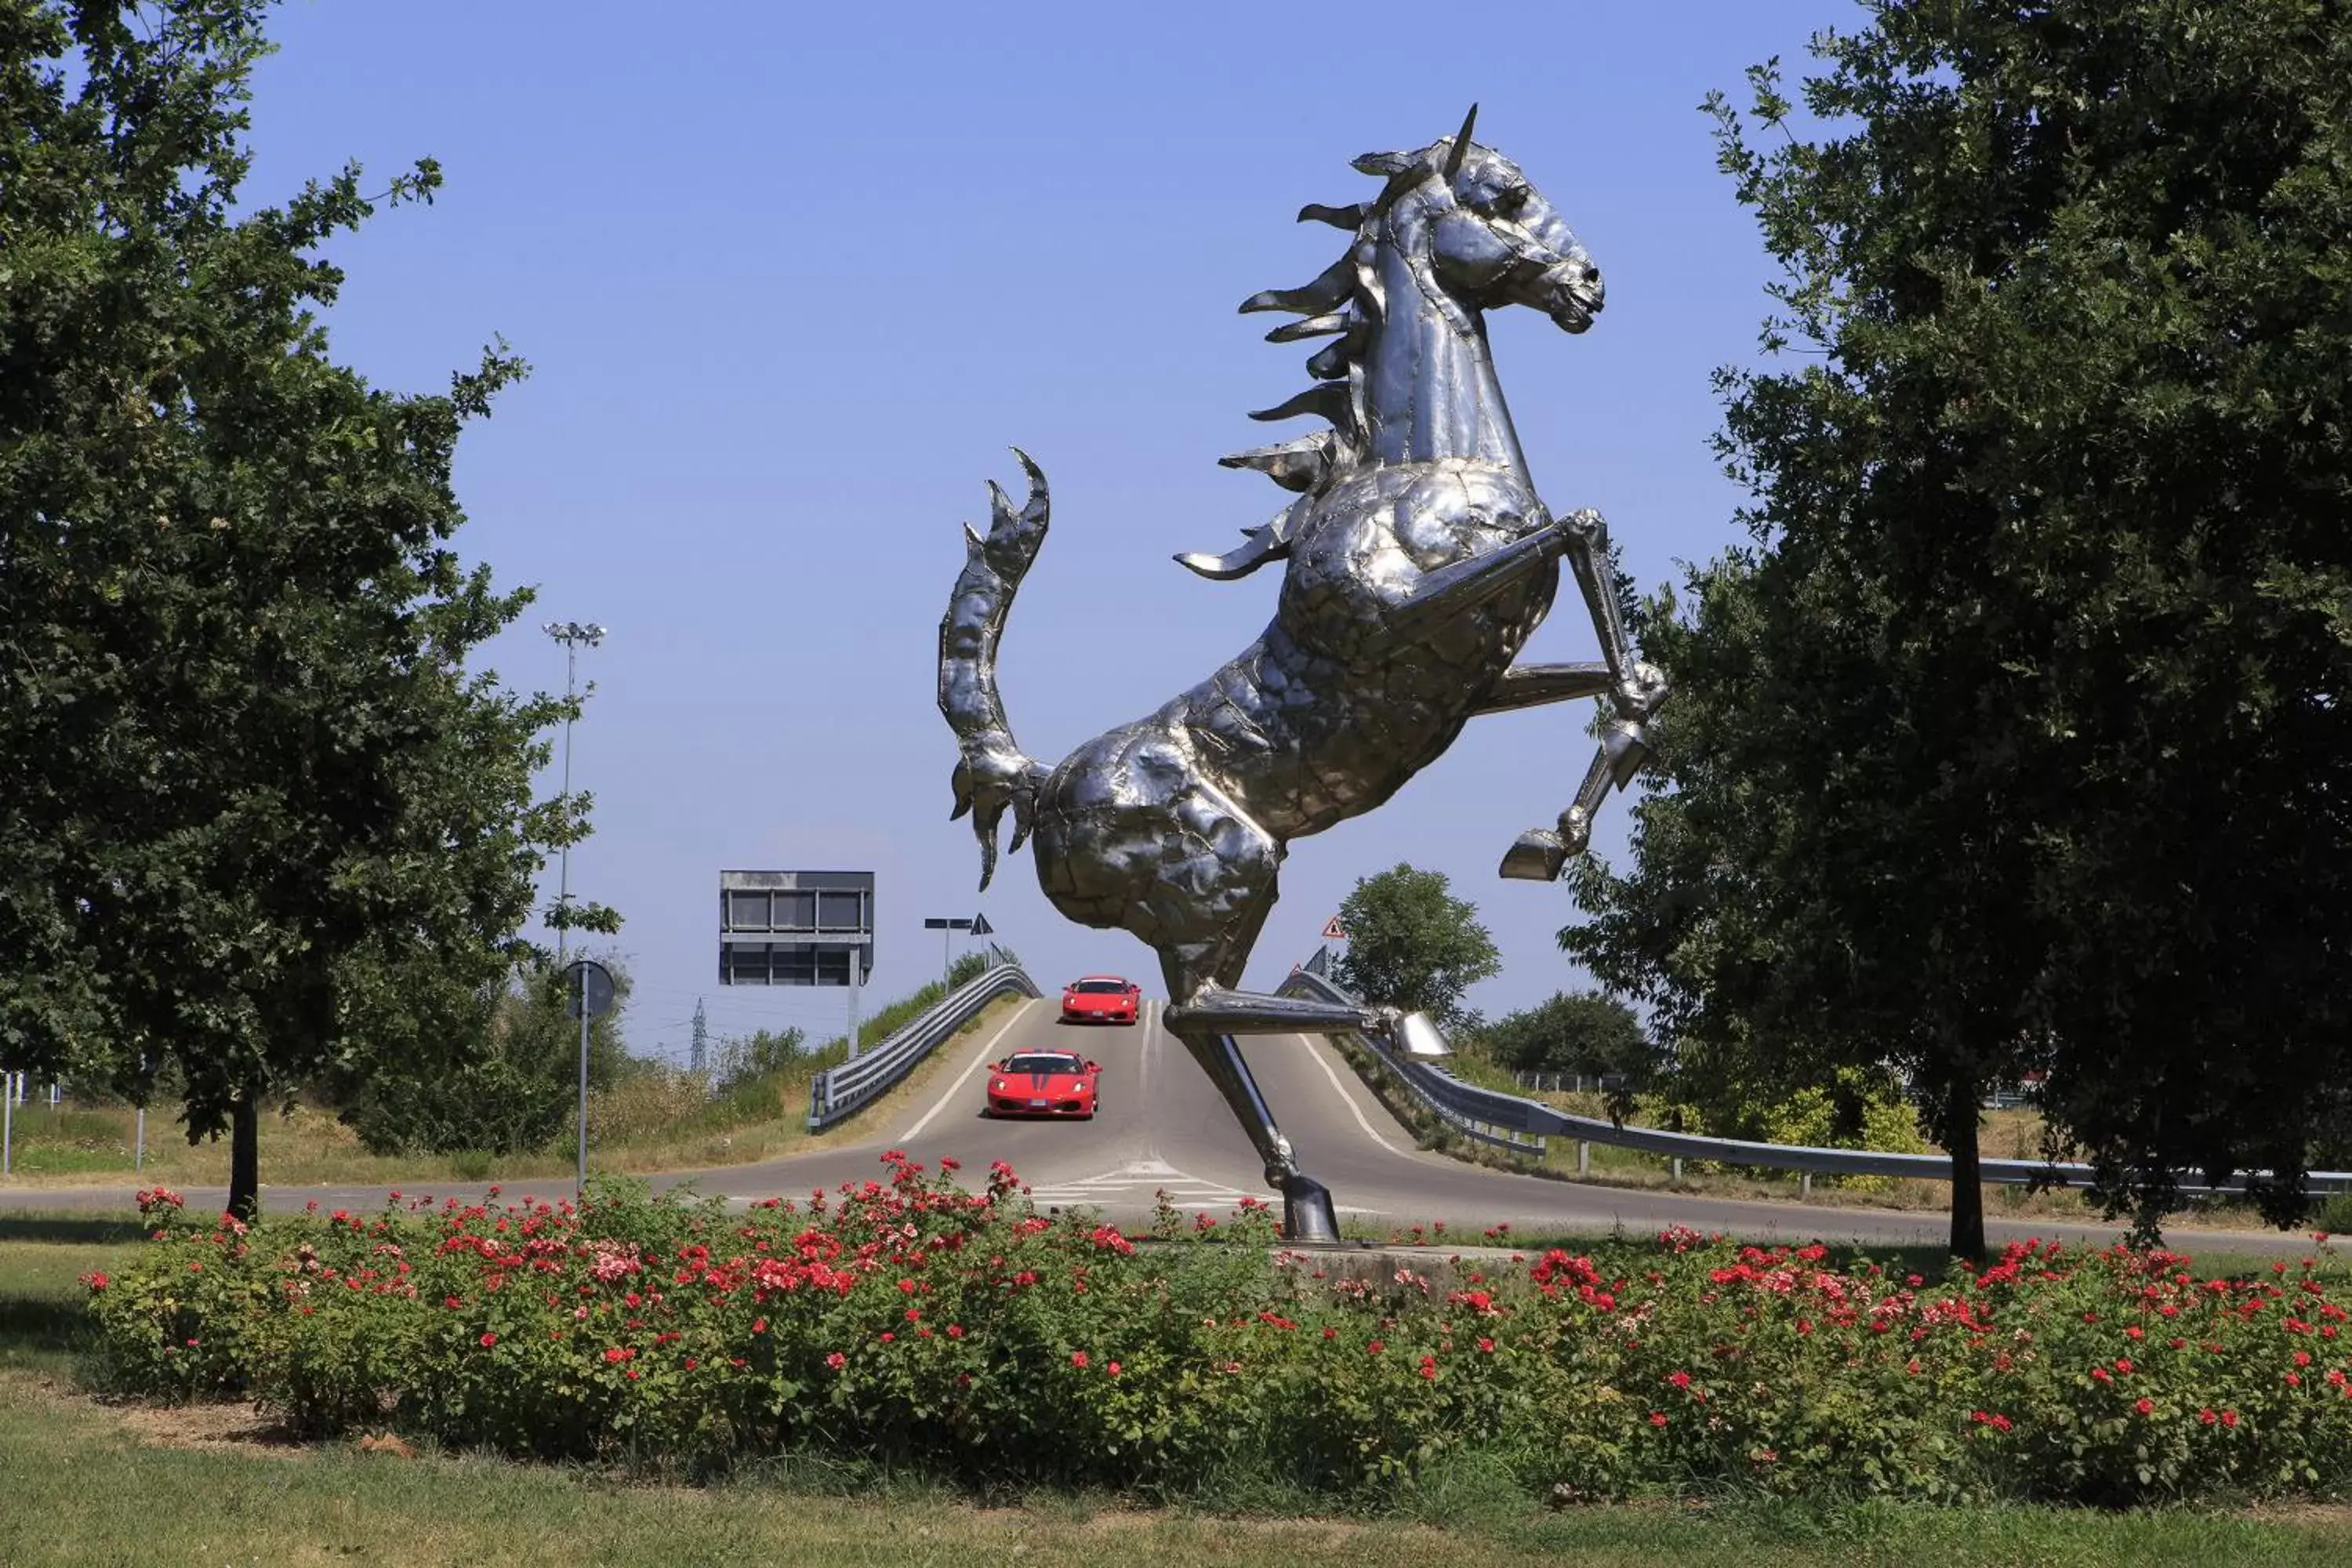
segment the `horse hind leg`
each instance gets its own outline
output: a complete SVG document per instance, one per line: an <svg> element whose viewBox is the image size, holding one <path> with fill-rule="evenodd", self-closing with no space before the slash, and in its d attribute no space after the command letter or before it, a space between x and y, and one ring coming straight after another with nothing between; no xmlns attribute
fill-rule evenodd
<svg viewBox="0 0 2352 1568"><path fill-rule="evenodd" d="M1219 917L1206 928L1171 920L1158 946L1171 1004L1165 1026L1185 1047L1233 1111L1262 1163L1265 1183L1284 1196L1284 1235L1294 1243L1334 1244L1340 1238L1329 1189L1299 1169L1293 1146L1280 1130L1234 1036L1197 1006L1200 998L1231 995L1277 895L1276 879L1282 847L1228 802L1219 800L1209 822L1196 809L1210 803L1195 798L1187 837L1202 847L1179 866L1165 890L1173 896L1169 911L1211 910Z"/></svg>

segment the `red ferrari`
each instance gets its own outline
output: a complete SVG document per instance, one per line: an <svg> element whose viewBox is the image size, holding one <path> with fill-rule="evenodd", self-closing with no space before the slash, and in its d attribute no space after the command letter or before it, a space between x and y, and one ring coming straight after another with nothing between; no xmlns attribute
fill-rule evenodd
<svg viewBox="0 0 2352 1568"><path fill-rule="evenodd" d="M1071 1052L1023 1052L992 1064L986 1111L992 1117L1028 1116L1092 1118L1099 1108L1097 1083L1100 1065Z"/></svg>
<svg viewBox="0 0 2352 1568"><path fill-rule="evenodd" d="M1064 987L1060 1016L1064 1022L1104 1022L1134 1025L1138 1020L1140 1004L1140 986L1115 975L1086 976Z"/></svg>

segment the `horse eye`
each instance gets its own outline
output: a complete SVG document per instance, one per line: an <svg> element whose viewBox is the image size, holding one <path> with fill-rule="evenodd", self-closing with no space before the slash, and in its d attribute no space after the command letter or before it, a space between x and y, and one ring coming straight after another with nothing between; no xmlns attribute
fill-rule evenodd
<svg viewBox="0 0 2352 1568"><path fill-rule="evenodd" d="M1529 188L1524 185L1515 185L1505 188L1495 199L1494 206L1496 211L1506 216L1515 215L1526 205L1530 195Z"/></svg>

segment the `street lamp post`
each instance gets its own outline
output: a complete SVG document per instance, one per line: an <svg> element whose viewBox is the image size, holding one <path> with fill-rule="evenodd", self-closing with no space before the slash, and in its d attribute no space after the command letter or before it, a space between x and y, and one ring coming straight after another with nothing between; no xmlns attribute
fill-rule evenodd
<svg viewBox="0 0 2352 1568"><path fill-rule="evenodd" d="M579 646L597 647L604 641L607 629L600 625L573 622L550 622L541 629L567 647L567 712L563 736L562 795L569 802L572 715L570 707L576 696L576 660ZM570 845L568 837L560 852L560 887L558 902L559 963L567 950L568 924L562 922L569 913L568 870Z"/></svg>

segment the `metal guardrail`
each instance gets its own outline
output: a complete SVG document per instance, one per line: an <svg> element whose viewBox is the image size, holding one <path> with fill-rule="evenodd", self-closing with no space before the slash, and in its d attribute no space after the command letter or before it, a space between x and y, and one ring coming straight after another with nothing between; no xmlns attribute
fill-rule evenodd
<svg viewBox="0 0 2352 1568"><path fill-rule="evenodd" d="M818 1131L850 1116L896 1084L934 1049L950 1039L992 1002L1005 994L1017 994L1034 998L1043 994L1024 968L1000 948L991 947L992 966L867 1051L815 1075L812 1081L808 1129Z"/></svg>
<svg viewBox="0 0 2352 1568"><path fill-rule="evenodd" d="M1476 1115L1475 1108L1467 1109L1446 1089L1481 1093L1425 1063L1393 1054L1380 1041L1360 1033L1349 1037L1420 1105L1462 1136L1525 1155L1541 1158L1549 1147L1544 1135L1528 1136L1515 1121L1498 1123ZM1304 995L1359 1007L1362 1003L1328 979L1328 948L1322 948L1278 988L1278 994ZM1497 1096L1517 1104L1532 1104L1506 1096Z"/></svg>
<svg viewBox="0 0 2352 1568"><path fill-rule="evenodd" d="M1548 1104L1465 1083L1429 1062L1394 1055L1377 1041L1359 1036L1366 1049L1421 1103L1454 1129L1491 1144L1539 1154L1550 1135L1640 1151L1666 1157L1820 1174L1890 1176L1950 1182L1952 1163L1947 1155L1772 1144L1633 1127L1572 1114ZM2094 1170L2087 1163L1987 1158L1979 1160L1979 1181L1992 1184L2087 1186ZM1325 978L1316 963L1294 971L1282 990L1351 1005L1363 1004ZM2315 1195L2352 1192L2352 1172L2312 1172L2306 1177L2306 1191ZM2219 1184L2182 1183L2183 1193L2243 1192L2247 1183L2242 1176Z"/></svg>

